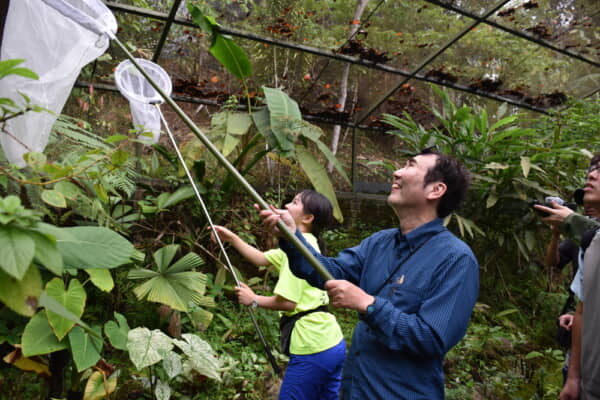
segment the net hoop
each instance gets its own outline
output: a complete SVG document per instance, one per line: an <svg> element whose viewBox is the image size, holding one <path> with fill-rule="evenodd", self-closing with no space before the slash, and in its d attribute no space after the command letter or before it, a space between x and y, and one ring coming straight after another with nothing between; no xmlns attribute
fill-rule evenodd
<svg viewBox="0 0 600 400"><path fill-rule="evenodd" d="M164 100L158 92L138 70L130 60L125 60L118 65L115 71L115 83L121 94L130 101L151 105L164 103ZM154 62L144 59L137 58L136 61L167 95L172 94L172 83L170 77L164 69Z"/></svg>

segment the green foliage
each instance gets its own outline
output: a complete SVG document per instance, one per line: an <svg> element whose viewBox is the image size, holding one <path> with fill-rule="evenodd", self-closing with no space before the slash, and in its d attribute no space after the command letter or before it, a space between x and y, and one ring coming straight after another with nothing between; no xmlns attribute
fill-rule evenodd
<svg viewBox="0 0 600 400"><path fill-rule="evenodd" d="M171 263L180 246L176 245L167 245L155 252L153 256L157 270L143 269L132 269L128 275L128 279L147 279L147 281L135 287L134 292L139 299L143 299L168 305L174 309L182 311L188 311L189 304L206 304L207 300L204 296L206 285L206 275L193 270L197 267L201 266L205 263L196 253L190 252L175 262Z"/></svg>
<svg viewBox="0 0 600 400"><path fill-rule="evenodd" d="M130 328L125 317L121 314L117 312L114 312L114 315L116 322L111 320L105 323L104 327L104 331L106 336L109 340L111 345L115 348L121 350L127 350L127 339Z"/></svg>
<svg viewBox="0 0 600 400"><path fill-rule="evenodd" d="M78 318L82 317L87 297L85 290L79 281L76 279L71 280L66 291L62 280L55 278L46 284L46 293ZM59 341L63 339L75 325L75 321L61 316L47 309L46 314L49 322L55 334Z"/></svg>
<svg viewBox="0 0 600 400"><path fill-rule="evenodd" d="M12 99L8 98L0 98L0 132L5 135L4 126L6 121L19 116L30 111L38 112L47 111L46 109L30 103L29 97L22 93L18 93L21 95L24 105L20 106ZM15 75L30 79L36 80L40 78L38 76L35 72L23 67L19 67L17 66L26 60L21 59L0 60L0 79L4 78L11 75Z"/></svg>
<svg viewBox="0 0 600 400"><path fill-rule="evenodd" d="M389 133L399 137L406 146L400 152L405 155L416 153L429 146L436 146L441 152L454 155L468 167L474 177L467 211L469 218L455 215L448 218L446 222L456 221L461 233L485 235L486 239L511 251L515 248L527 260L536 249L543 245L536 238L535 218L528 210L527 204L530 199L559 194L564 190L556 179L557 162L561 160L586 159L581 155L588 155L583 141L575 140L552 143L547 135L532 128L523 128L526 122L520 115L503 116L503 110L499 110L496 122L492 122L486 111L473 109L465 105L459 107L453 103L446 92L434 86L434 90L440 98L442 105L441 110L432 110L438 121L437 127L428 130L415 122L407 115L403 118L385 114L385 122L397 128ZM565 178L569 174L564 170Z"/></svg>
<svg viewBox="0 0 600 400"><path fill-rule="evenodd" d="M57 250L54 238L39 231L40 223L40 214L26 209L21 204L20 199L15 196L0 198L0 244L3 249L3 256L0 262L0 270L21 282L33 261L37 262L56 274L62 273L63 264L61 256ZM39 279L34 273L30 273L24 283L25 286ZM23 313L28 307L24 304L24 308L18 307ZM34 315L28 311L29 316Z"/></svg>
<svg viewBox="0 0 600 400"><path fill-rule="evenodd" d="M245 52L230 38L221 34L218 30L218 25L213 17L203 15L201 9L189 2L188 9L194 22L204 31L211 36L212 39L209 51L229 72L239 79L243 79L249 77L252 73L252 69L251 64Z"/></svg>
<svg viewBox="0 0 600 400"><path fill-rule="evenodd" d="M561 368L565 364L562 350L549 348L539 351L531 351L532 344L527 334L527 326L512 322L509 316L518 315L519 311L514 309L505 310L494 315L490 307L478 302L466 336L446 357L445 368L447 376L446 392L449 399L461 399L479 396L484 398L507 399L533 399L556 398L562 386Z"/></svg>
<svg viewBox="0 0 600 400"><path fill-rule="evenodd" d="M331 201L334 209L334 216L340 223L344 220L329 176L323 164L319 163L312 155L309 150L308 143L312 142L336 168L342 177L349 181L340 164L319 138L322 134L320 128L303 121L297 103L281 90L263 87L267 107L254 113L253 117L258 129L266 138L273 151L279 152L281 157L294 159L304 172L314 187Z"/></svg>

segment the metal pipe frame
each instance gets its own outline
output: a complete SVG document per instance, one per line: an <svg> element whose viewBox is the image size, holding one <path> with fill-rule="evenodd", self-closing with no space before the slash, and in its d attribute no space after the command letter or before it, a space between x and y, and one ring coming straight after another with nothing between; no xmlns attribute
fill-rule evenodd
<svg viewBox="0 0 600 400"><path fill-rule="evenodd" d="M472 89L467 86L448 82L423 75L418 73L411 76L410 72L404 70L358 58L323 50L305 45L301 45L269 38L246 32L239 31L234 29L217 26L216 29L221 33L254 41L287 48L356 65L389 73L413 78L418 80L443 86L460 91L502 102L543 114L548 114L547 110L500 95ZM124 5L108 1L105 1L106 5L113 10L166 21L169 15L163 13L131 6ZM173 23L199 29L193 22L179 18L175 18Z"/></svg>
<svg viewBox="0 0 600 400"><path fill-rule="evenodd" d="M547 41L524 32L506 27L496 22L491 21L486 18L483 22L488 25L506 32L510 34L521 38L552 50L592 65L596 67L600 67L600 62L589 59L578 53L576 53L567 49L563 49ZM423 0L429 3L433 4L446 9L470 18L475 19L480 18L475 14L450 4L445 3L439 0Z"/></svg>
<svg viewBox="0 0 600 400"><path fill-rule="evenodd" d="M303 119L310 121L331 125L339 125L350 128L385 133L387 129L379 127L375 127L364 125L357 125L351 122L336 120L307 114L303 114ZM171 98L177 101L219 107L223 104L213 100L209 100L191 96L171 94ZM102 83L94 83L89 81L77 80L74 86L80 88L88 88L92 86L97 90L112 92L119 92L118 88L114 85ZM242 111L247 111L247 106L241 104L237 106L237 110Z"/></svg>
<svg viewBox="0 0 600 400"><path fill-rule="evenodd" d="M360 115L356 119L356 123L359 124L363 122L382 104L407 82L418 74L423 69L441 55L456 42L457 42L475 27L511 0L502 0L482 16L466 26L463 30L420 63L410 74L400 81L395 87L390 90L376 102L371 105Z"/></svg>

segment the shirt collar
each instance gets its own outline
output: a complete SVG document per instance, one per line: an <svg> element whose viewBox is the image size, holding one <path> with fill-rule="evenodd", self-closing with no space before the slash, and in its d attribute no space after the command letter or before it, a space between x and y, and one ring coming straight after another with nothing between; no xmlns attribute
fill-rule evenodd
<svg viewBox="0 0 600 400"><path fill-rule="evenodd" d="M411 251L413 251L434 235L446 229L443 224L443 220L441 218L437 218L412 230L408 234L404 235L398 227L397 238L398 242L408 246Z"/></svg>

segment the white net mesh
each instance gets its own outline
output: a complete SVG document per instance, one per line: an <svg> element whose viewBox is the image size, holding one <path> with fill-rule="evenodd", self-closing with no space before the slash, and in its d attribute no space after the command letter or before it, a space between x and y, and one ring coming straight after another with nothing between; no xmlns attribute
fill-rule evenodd
<svg viewBox="0 0 600 400"><path fill-rule="evenodd" d="M141 139L150 138L146 135L152 134L152 140L155 144L159 140L161 123L158 111L154 105L165 101L162 97L150 83L138 70L130 60L125 60L119 64L115 71L115 82L121 94L129 100L132 117L134 125L140 130ZM136 59L136 61L160 88L166 95L170 95L172 91L172 83L168 74L158 65L150 61L143 59Z"/></svg>
<svg viewBox="0 0 600 400"><path fill-rule="evenodd" d="M26 59L22 65L37 73L40 79L36 81L12 75L0 80L0 97L8 97L23 107L24 102L19 92L29 97L32 103L51 110L55 115L45 112L30 112L8 121L5 128L10 134L0 133L0 142L8 160L19 166L26 166L22 155L31 151L42 152L47 144L49 134L57 116L61 111L83 66L95 59L106 51L109 43L108 34L114 35L117 25L113 15L100 0L12 0L9 6L0 55L0 59ZM105 35L89 29L90 21L97 27L102 27ZM86 16L85 21L71 19L70 15ZM26 20L27 29L23 29Z"/></svg>

